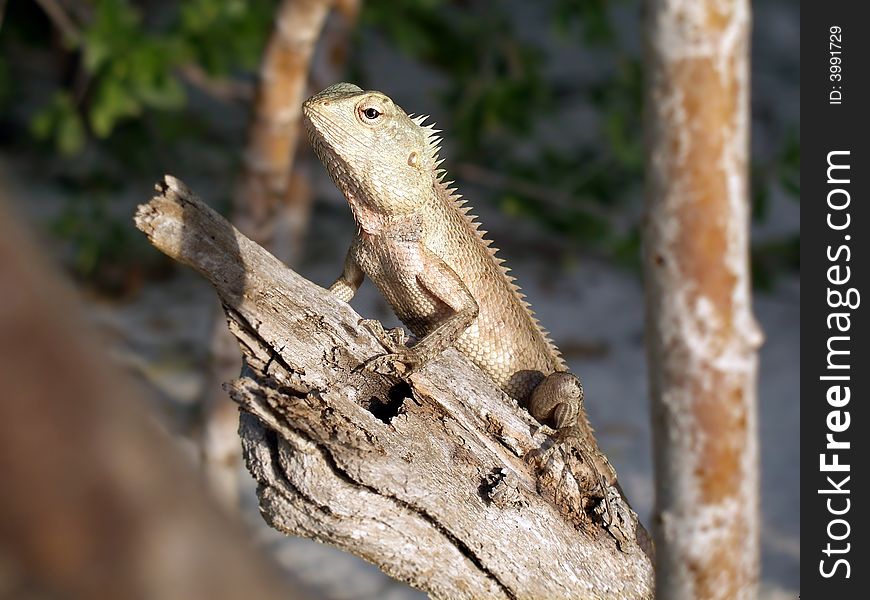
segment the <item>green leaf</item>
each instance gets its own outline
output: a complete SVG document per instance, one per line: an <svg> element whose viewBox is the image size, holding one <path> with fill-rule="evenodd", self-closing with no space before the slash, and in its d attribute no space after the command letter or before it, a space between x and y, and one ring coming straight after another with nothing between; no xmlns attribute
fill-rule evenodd
<svg viewBox="0 0 870 600"><path fill-rule="evenodd" d="M82 149L86 140L86 133L80 116L69 93L62 91L54 94L50 102L37 112L32 119L30 125L31 131L37 139L52 140L58 151L65 156L73 155Z"/></svg>
<svg viewBox="0 0 870 600"><path fill-rule="evenodd" d="M99 83L92 102L89 118L94 133L101 138L107 137L111 132L116 122L125 117L138 115L141 111L141 104L124 85L123 79L106 77L102 79Z"/></svg>
<svg viewBox="0 0 870 600"><path fill-rule="evenodd" d="M56 140L57 146L62 155L69 156L78 153L84 146L86 139L85 129L80 116L75 110L71 110L62 114L57 125Z"/></svg>

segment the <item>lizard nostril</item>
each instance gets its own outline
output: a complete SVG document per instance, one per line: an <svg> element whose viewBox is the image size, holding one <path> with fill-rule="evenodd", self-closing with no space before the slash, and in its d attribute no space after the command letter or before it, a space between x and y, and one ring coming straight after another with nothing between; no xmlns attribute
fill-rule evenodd
<svg viewBox="0 0 870 600"><path fill-rule="evenodd" d="M407 164L412 167L416 167L418 163L418 154L416 151L412 151L409 155L407 160Z"/></svg>

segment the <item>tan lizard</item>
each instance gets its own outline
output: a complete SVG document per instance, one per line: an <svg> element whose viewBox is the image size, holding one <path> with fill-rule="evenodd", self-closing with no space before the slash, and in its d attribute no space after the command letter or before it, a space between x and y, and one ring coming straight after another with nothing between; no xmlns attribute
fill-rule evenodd
<svg viewBox="0 0 870 600"><path fill-rule="evenodd" d="M598 450L583 407L583 389L579 379L570 373L547 332L543 330L484 232L440 169L438 129L424 123L427 117L410 117L385 94L340 82L307 99L302 108L311 145L351 207L358 229L347 254L342 274L329 290L348 302L368 275L405 325L420 339L411 348L399 332L386 333L377 321L366 322L391 352L372 360L369 367L409 373L450 347L455 347L538 420L559 428L561 441L570 441L589 475L586 479L604 501L617 478L611 466Z"/></svg>
<svg viewBox="0 0 870 600"><path fill-rule="evenodd" d="M379 364L398 363L414 370L452 345L484 371L500 388L518 401L526 403L532 390L550 373L567 370L558 350L538 323L526 301L473 216L467 216L469 208L444 179L444 171L439 169L437 129L423 125L425 117L412 118L381 92L365 92L352 84L338 83L305 101L303 114L312 145L334 181L346 197L359 228L346 257L343 273L329 290L348 302L366 275L373 281L399 317L420 340L412 347L399 346Z"/></svg>

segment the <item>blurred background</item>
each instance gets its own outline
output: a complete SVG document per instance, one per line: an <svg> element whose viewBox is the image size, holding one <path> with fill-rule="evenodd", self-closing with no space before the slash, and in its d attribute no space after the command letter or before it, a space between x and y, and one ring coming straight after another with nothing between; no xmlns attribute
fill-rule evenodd
<svg viewBox="0 0 870 600"><path fill-rule="evenodd" d="M267 529L258 516L252 483L238 461L233 408L214 383L238 374L238 352L222 338L223 321L206 282L153 249L132 224L135 207L150 198L156 180L172 173L310 280L326 286L338 275L354 226L346 205L292 122L302 100L286 108L279 101L304 97L339 80L386 92L409 113L429 114L443 131L445 167L474 207L573 370L583 377L591 421L641 519L648 524L653 502L639 242L643 194L642 41L639 0L545 0L541 2L457 0L342 0L338 2L279 2L275 0L0 0L0 196L83 300L89 329L118 365L132 376L160 426L204 473L227 512L239 512L252 528L258 548L278 562L296 584L323 598L422 598L355 558L310 541L286 538ZM766 335L760 366L763 598L796 598L799 587L799 218L799 10L789 0L758 0L753 3L752 72L752 258L755 310ZM362 315L397 324L387 305L368 282L352 304ZM3 295L18 283L0 280ZM26 267L32 256L22 252L16 259Z"/></svg>

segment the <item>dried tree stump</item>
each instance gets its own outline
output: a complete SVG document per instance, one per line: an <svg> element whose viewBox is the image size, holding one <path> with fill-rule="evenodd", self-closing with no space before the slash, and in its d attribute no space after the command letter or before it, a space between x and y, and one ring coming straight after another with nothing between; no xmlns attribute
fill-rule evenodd
<svg viewBox="0 0 870 600"><path fill-rule="evenodd" d="M137 210L136 224L159 250L199 271L213 284L225 309L229 328L238 339L245 363L241 377L225 386L243 411L240 432L248 468L257 481L261 511L267 521L282 532L313 538L361 556L392 576L440 598L652 598L654 585L652 561L633 537L619 545L600 523L571 517L571 507L582 504L570 476L556 493L540 494L537 474L553 434L494 386L478 369L452 349L405 380L365 370L365 361L385 351L350 306L294 272L234 228L169 175L158 186L158 195Z"/></svg>

